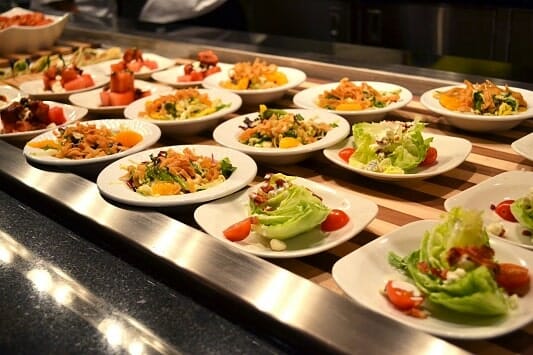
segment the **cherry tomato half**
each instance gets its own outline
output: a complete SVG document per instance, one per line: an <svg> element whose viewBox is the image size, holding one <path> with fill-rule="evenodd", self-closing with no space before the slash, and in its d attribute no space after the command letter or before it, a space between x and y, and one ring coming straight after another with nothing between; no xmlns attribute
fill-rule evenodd
<svg viewBox="0 0 533 355"><path fill-rule="evenodd" d="M429 147L426 153L425 159L418 165L423 166L430 166L434 164L436 162L438 154L436 148L432 147Z"/></svg>
<svg viewBox="0 0 533 355"><path fill-rule="evenodd" d="M346 148L341 149L338 154L340 158L346 162L348 162L350 157L352 156L356 149L348 147Z"/></svg>
<svg viewBox="0 0 533 355"><path fill-rule="evenodd" d="M390 279L385 286L385 293L388 299L397 309L402 310L409 310L420 306L424 299L421 296L415 297L412 291L397 287L394 286L394 282Z"/></svg>
<svg viewBox="0 0 533 355"><path fill-rule="evenodd" d="M329 232L337 230L341 228L346 225L349 221L349 217L344 211L336 209L332 209L326 219L322 222L321 227L321 231Z"/></svg>
<svg viewBox="0 0 533 355"><path fill-rule="evenodd" d="M514 200L505 200L501 202L495 207L495 212L503 219L512 222L517 222L511 211L510 207Z"/></svg>
<svg viewBox="0 0 533 355"><path fill-rule="evenodd" d="M239 241L245 239L249 234L251 230L251 227L254 222L254 218L249 217L232 225L227 228L223 232L224 236L231 241Z"/></svg>
<svg viewBox="0 0 533 355"><path fill-rule="evenodd" d="M528 269L519 265L510 263L500 263L499 267L495 273L495 279L499 286L505 289L507 293L512 294L516 294L520 296L524 295L529 291L530 283L530 278Z"/></svg>

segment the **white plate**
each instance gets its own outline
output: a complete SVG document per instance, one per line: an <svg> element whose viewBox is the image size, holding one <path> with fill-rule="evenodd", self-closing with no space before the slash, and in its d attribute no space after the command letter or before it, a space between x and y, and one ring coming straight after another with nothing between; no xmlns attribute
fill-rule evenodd
<svg viewBox="0 0 533 355"><path fill-rule="evenodd" d="M503 116L494 116L480 115L472 113L465 113L449 110L443 107L434 95L438 92L446 91L455 87L460 87L461 85L448 86L430 90L426 92L421 96L420 101L427 109L444 116L451 125L465 130L479 132L497 131L510 129L518 125L523 121L533 117L533 92L523 89L510 87L511 90L521 93L528 106L527 110L523 112L511 115Z"/></svg>
<svg viewBox="0 0 533 355"><path fill-rule="evenodd" d="M69 96L69 101L78 106L87 108L91 113L106 114L118 114L122 116L123 112L127 105L121 106L101 106L100 92L101 93L103 89L97 89L73 94ZM143 91L150 90L152 95L167 93L173 90L171 87L164 85L156 84L140 80L134 80L134 87Z"/></svg>
<svg viewBox="0 0 533 355"><path fill-rule="evenodd" d="M257 171L257 165L249 156L237 151L223 147L204 145L178 145L157 148L137 153L121 159L111 164L102 170L97 179L97 184L102 195L116 201L130 205L150 207L159 207L189 205L221 198L239 190L247 185L255 178ZM168 196L144 196L131 190L120 178L126 174L124 167L133 164L138 164L149 159L150 154L156 154L161 151L171 149L181 152L186 148L192 149L197 155L206 156L212 156L216 161L228 157L233 165L237 168L229 178L222 183L202 191L180 195Z"/></svg>
<svg viewBox="0 0 533 355"><path fill-rule="evenodd" d="M351 217L349 223L339 230L323 234L317 228L311 231L283 241L287 244L287 249L283 251L273 251L268 245L268 240L256 236L253 232L244 240L237 242L231 242L224 237L223 231L231 225L245 219L248 215L247 209L249 198L249 193L256 190L258 185L223 199L199 206L195 211L194 218L204 231L221 241L249 253L266 258L288 258L301 257L318 253L332 248L352 238L364 229L377 215L378 208L376 204L352 193L340 192L322 184L298 177L293 183L307 187L323 199L324 204L332 209L341 209Z"/></svg>
<svg viewBox="0 0 533 355"><path fill-rule="evenodd" d="M468 140L460 138L425 133L423 138L434 137L431 146L437 149L438 154L437 163L431 166L418 168L415 172L404 174L389 174L374 172L352 166L339 157L339 152L344 148L353 147L353 136L332 147L328 148L323 151L324 155L332 162L342 167L368 177L380 180L391 181L401 181L426 179L446 172L455 168L465 161L472 149L472 144Z"/></svg>
<svg viewBox="0 0 533 355"><path fill-rule="evenodd" d="M272 164L293 164L308 158L317 151L335 144L342 140L350 134L350 126L346 120L340 116L327 112L314 110L294 109L285 109L286 113L301 114L307 121L316 117L316 122L333 123L337 124L337 127L333 127L323 138L313 143L299 146L292 148L263 148L250 146L239 142L238 137L244 130L239 126L246 126L243 122L246 118L253 119L257 118L259 114L257 112L236 117L226 121L217 126L213 133L214 140L221 145L236 149L248 154L256 160Z"/></svg>
<svg viewBox="0 0 533 355"><path fill-rule="evenodd" d="M6 99L6 101L2 101L0 98L0 110L4 109L5 108L10 105L13 101L16 101L20 99L21 95L20 91L8 85L1 85L0 88L0 96L4 96Z"/></svg>
<svg viewBox="0 0 533 355"><path fill-rule="evenodd" d="M533 161L533 133L531 133L521 138L514 141L511 145L511 146L513 150L527 159Z"/></svg>
<svg viewBox="0 0 533 355"><path fill-rule="evenodd" d="M177 81L178 77L184 75L184 69L185 65L178 65L180 66L173 67L166 70L161 71L151 74L151 78L162 83L176 87L181 87L200 86L202 83L202 81L197 81L183 82ZM221 68L221 72L227 70L233 66L225 63L218 63L217 65Z"/></svg>
<svg viewBox="0 0 533 355"><path fill-rule="evenodd" d="M515 199L525 196L533 185L533 172L521 171L509 171L497 175L486 180L447 199L444 204L445 209L448 211L455 206L460 206L471 209L475 209L483 211L483 218L486 224L494 222L501 222L506 230L506 238L501 238L492 234L489 235L494 238L530 249L533 249L533 238L522 235L522 229L518 223L509 222L502 219L490 208L491 204L496 205L500 202L506 199Z"/></svg>
<svg viewBox="0 0 533 355"><path fill-rule="evenodd" d="M202 81L202 85L207 88L216 88L231 91L241 96L242 100L245 105L255 105L264 104L281 98L289 90L303 83L306 79L306 75L303 71L293 68L278 66L278 70L286 75L288 80L286 84L277 87L266 89L244 90L233 90L227 89L221 86L220 83L229 79L229 69L214 74L207 77Z"/></svg>
<svg viewBox="0 0 533 355"><path fill-rule="evenodd" d="M167 69L175 65L175 60L165 57L159 55L154 53L142 53L143 60L150 60L155 61L158 65L157 69L151 70L145 67L144 67L138 72L134 73L134 76L139 79L149 79L153 73L163 70ZM90 65L83 68L92 70L108 76L111 74L111 65L122 61L122 58L121 58Z"/></svg>
<svg viewBox="0 0 533 355"><path fill-rule="evenodd" d="M124 112L125 117L131 119L138 119L151 122L159 126L164 134L179 135L179 136L192 135L212 128L218 124L222 117L239 109L242 103L241 98L237 95L225 90L215 89L197 89L202 94L207 94L211 100L220 99L223 104L229 104L229 106L211 114L201 117L184 120L158 120L140 116L139 113L145 111L145 105L146 101L154 100L162 96L157 94L146 97L136 101L127 106Z"/></svg>
<svg viewBox="0 0 533 355"><path fill-rule="evenodd" d="M377 239L340 259L333 265L332 274L334 279L344 292L358 303L384 316L421 331L448 338L467 339L478 339L489 338L505 334L520 328L533 320L533 291L529 292L525 297L519 298L517 309L512 311L507 317L491 324L484 324L482 319L477 320L473 319L471 324L463 324L451 322L430 317L423 319L411 317L394 308L386 298L380 294L388 280L393 279L399 280L403 277L399 271L390 266L387 259L390 251L402 256L406 255L419 248L424 232L436 225L440 221L424 220L411 223ZM498 240L492 240L491 245L495 251L498 261L519 264L533 271L533 254L529 251L502 242Z"/></svg>
<svg viewBox="0 0 533 355"><path fill-rule="evenodd" d="M79 107L50 101L43 101L51 107L59 106L63 108L64 114L67 122L59 126L64 126L75 122L80 120L87 115L88 111L86 108ZM29 140L38 135L51 130L57 127L59 127L54 124L50 124L47 128L30 131L22 132L8 133L0 134L0 139L12 142L25 142ZM3 128L1 121L0 122L0 128Z"/></svg>
<svg viewBox="0 0 533 355"><path fill-rule="evenodd" d="M54 92L44 89L43 79L29 81L22 83L19 88L22 92L27 94L31 97L36 99L47 100L66 100L70 95L81 92L87 91L103 86L109 82L109 77L105 75L97 73L92 72L88 72L92 77L95 85L83 89L61 92Z"/></svg>
<svg viewBox="0 0 533 355"><path fill-rule="evenodd" d="M126 120L122 119L101 119L103 120L83 121L82 125L94 124L98 127L106 127L113 131L118 131L124 129L128 129L136 132L142 135L142 140L134 146L122 152L111 155L79 160L53 157L52 155L54 151L30 147L28 143L46 140L55 140L54 130L46 132L34 138L29 142L24 146L23 153L27 159L34 162L47 165L60 166L76 166L109 162L140 151L149 147L156 143L159 139L161 135L160 129L156 126L147 122Z"/></svg>
<svg viewBox="0 0 533 355"><path fill-rule="evenodd" d="M317 85L299 92L293 97L293 101L296 106L309 109L318 109L344 116L352 123L364 121L374 121L383 119L387 112L398 109L408 104L412 99L412 94L408 89L394 84L381 82L365 81L372 87L379 91L393 91L400 90L400 97L399 101L391 104L383 108L374 108L362 110L344 111L330 110L322 108L317 104L318 97L327 90L332 90L338 86L339 82ZM351 82L359 86L364 82L362 81L353 81Z"/></svg>

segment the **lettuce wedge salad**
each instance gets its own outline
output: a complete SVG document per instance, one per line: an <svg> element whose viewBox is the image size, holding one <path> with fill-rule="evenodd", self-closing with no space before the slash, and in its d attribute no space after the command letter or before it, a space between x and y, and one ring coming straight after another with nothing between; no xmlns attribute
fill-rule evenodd
<svg viewBox="0 0 533 355"><path fill-rule="evenodd" d="M520 224L520 225L529 230L533 231L533 187L529 190L528 194L513 201L510 207L511 212L514 217Z"/></svg>
<svg viewBox="0 0 533 355"><path fill-rule="evenodd" d="M354 124L352 128L354 144L354 150L348 159L348 164L354 167L380 173L391 174L401 174L408 173L416 168L424 162L433 138L425 138L421 135L425 125L420 122L383 121L379 122L363 122Z"/></svg>
<svg viewBox="0 0 533 355"><path fill-rule="evenodd" d="M343 211L329 208L323 203L321 198L306 187L294 183L295 177L287 176L280 173L267 174L263 182L253 189L249 196L248 209L248 217L226 228L223 233L228 240L235 241L240 241L248 237L251 231L263 238L269 240L271 249L279 251L284 250L286 246L283 240L292 238L318 227L324 233L340 229L349 221L349 217Z"/></svg>
<svg viewBox="0 0 533 355"><path fill-rule="evenodd" d="M406 256L400 256L391 252L388 257L389 264L408 277L408 282L391 280L387 283L384 293L394 306L407 314L424 319L430 313L441 314L448 313L477 317L499 317L507 315L517 305L516 297L525 295L529 290L530 278L528 269L516 264L498 262L489 242L489 238L484 226L481 211L467 210L457 206L442 216L440 222L432 229L425 232L419 248Z"/></svg>

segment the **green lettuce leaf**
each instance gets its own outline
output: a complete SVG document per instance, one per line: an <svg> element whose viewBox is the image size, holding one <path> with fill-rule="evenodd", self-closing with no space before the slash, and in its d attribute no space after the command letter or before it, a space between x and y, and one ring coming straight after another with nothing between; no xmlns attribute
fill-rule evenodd
<svg viewBox="0 0 533 355"><path fill-rule="evenodd" d="M515 200L510 206L511 212L517 221L524 227L533 230L533 191L530 191L528 195Z"/></svg>

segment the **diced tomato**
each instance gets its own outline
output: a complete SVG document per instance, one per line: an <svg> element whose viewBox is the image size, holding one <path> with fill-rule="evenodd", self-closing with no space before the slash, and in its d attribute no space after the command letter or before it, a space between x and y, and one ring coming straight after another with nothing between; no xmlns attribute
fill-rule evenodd
<svg viewBox="0 0 533 355"><path fill-rule="evenodd" d="M322 222L321 227L321 231L329 232L337 230L343 227L348 223L350 219L348 215L344 211L337 209L332 209L326 219Z"/></svg>
<svg viewBox="0 0 533 355"><path fill-rule="evenodd" d="M528 269L519 265L510 263L500 263L495 273L495 278L499 286L505 289L507 293L512 294L516 294L520 296L524 296L529 290L530 286L530 278Z"/></svg>
<svg viewBox="0 0 533 355"><path fill-rule="evenodd" d="M110 91L112 92L121 93L125 92L134 91L134 76L132 72L127 70L122 70L124 71L116 72L112 73L110 79Z"/></svg>
<svg viewBox="0 0 533 355"><path fill-rule="evenodd" d="M143 62L139 61L132 61L128 63L127 62L126 68L133 72L139 72L142 66L143 66Z"/></svg>
<svg viewBox="0 0 533 355"><path fill-rule="evenodd" d="M75 79L68 82L63 86L65 90L69 91L78 90L79 90L93 86L94 86L94 82L90 74L82 74L82 75Z"/></svg>
<svg viewBox="0 0 533 355"><path fill-rule="evenodd" d="M349 147L341 149L338 154L340 158L346 162L348 162L350 157L352 156L355 151L355 148Z"/></svg>
<svg viewBox="0 0 533 355"><path fill-rule="evenodd" d="M246 238L249 234L251 230L251 225L255 222L253 218L250 217L245 219L230 226L223 231L224 236L231 241L240 241Z"/></svg>
<svg viewBox="0 0 533 355"><path fill-rule="evenodd" d="M211 65L215 65L218 63L219 59L217 55L211 50L206 50L198 52L198 60L202 63Z"/></svg>
<svg viewBox="0 0 533 355"><path fill-rule="evenodd" d="M404 311L410 310L419 306L422 304L423 300L422 296L415 297L413 291L407 290L394 286L394 281L389 280L385 287L385 293L389 301L398 309Z"/></svg>
<svg viewBox="0 0 533 355"><path fill-rule="evenodd" d="M204 74L203 76L202 72L194 71L190 73L191 81L202 81L204 78Z"/></svg>
<svg viewBox="0 0 533 355"><path fill-rule="evenodd" d="M438 154L436 148L432 147L429 147L426 153L426 157L425 158L419 165L420 166L430 166L436 163Z"/></svg>
<svg viewBox="0 0 533 355"><path fill-rule="evenodd" d="M101 107L102 106L109 106L111 105L110 96L110 91L105 89L100 92Z"/></svg>
<svg viewBox="0 0 533 355"><path fill-rule="evenodd" d="M55 80L56 79L51 79L46 76L43 76L43 84L44 90L50 91L53 84L54 84Z"/></svg>
<svg viewBox="0 0 533 355"><path fill-rule="evenodd" d="M221 71L221 68L218 66L212 66L207 69L204 74L206 76L208 76Z"/></svg>
<svg viewBox="0 0 533 355"><path fill-rule="evenodd" d="M43 72L43 76L49 79L55 80L55 79L57 75L57 66L53 65L48 68L48 69Z"/></svg>
<svg viewBox="0 0 533 355"><path fill-rule="evenodd" d="M64 69L63 70L61 73L61 85L64 86L64 84L78 78L79 75L77 70L73 67L69 67Z"/></svg>
<svg viewBox="0 0 533 355"><path fill-rule="evenodd" d="M119 93L110 91L110 105L113 106L124 106L128 105L135 100L135 91L131 91Z"/></svg>
<svg viewBox="0 0 533 355"><path fill-rule="evenodd" d="M112 73L117 72L124 71L122 70L126 69L125 63L122 61L119 62L114 64L111 64L110 68Z"/></svg>
<svg viewBox="0 0 533 355"><path fill-rule="evenodd" d="M158 67L158 65L156 61L152 60L146 60L146 59L141 63L144 63L142 64L148 68L148 69L153 70L157 69Z"/></svg>
<svg viewBox="0 0 533 355"><path fill-rule="evenodd" d="M180 82L188 82L192 81L191 79L191 75L188 74L184 75L178 76L177 81Z"/></svg>
<svg viewBox="0 0 533 355"><path fill-rule="evenodd" d="M48 113L49 120L57 125L58 125L62 124L66 122L66 118L64 114L63 108L59 106L57 106L49 108Z"/></svg>
<svg viewBox="0 0 533 355"><path fill-rule="evenodd" d="M495 207L495 213L499 215L502 219L512 222L517 222L516 218L514 216L511 211L510 207L514 200L505 200L501 202Z"/></svg>

